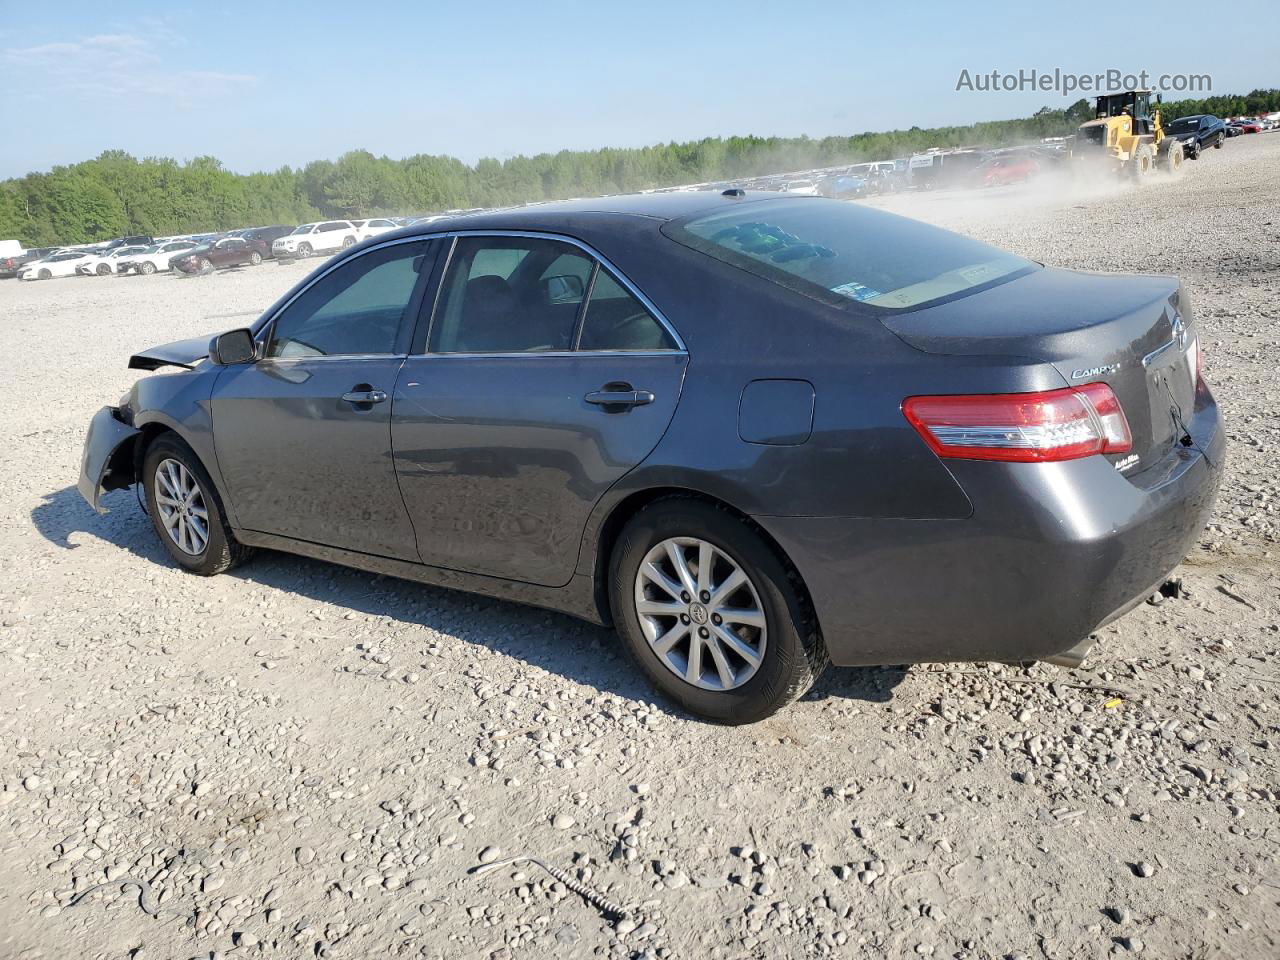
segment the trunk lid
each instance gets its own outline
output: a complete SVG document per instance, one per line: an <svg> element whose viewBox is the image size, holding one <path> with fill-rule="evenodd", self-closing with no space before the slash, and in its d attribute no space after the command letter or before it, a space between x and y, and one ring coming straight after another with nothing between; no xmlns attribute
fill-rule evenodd
<svg viewBox="0 0 1280 960"><path fill-rule="evenodd" d="M1133 444L1130 453L1108 456L1124 474L1133 474L1162 459L1186 433L1183 425L1193 410L1196 374L1189 349L1195 340L1189 298L1176 278L1146 275L1109 275L1045 268L972 295L924 309L883 316L882 323L916 349L935 354L1019 357L1050 363L1070 386L1103 381L1116 393L1132 432Z"/></svg>

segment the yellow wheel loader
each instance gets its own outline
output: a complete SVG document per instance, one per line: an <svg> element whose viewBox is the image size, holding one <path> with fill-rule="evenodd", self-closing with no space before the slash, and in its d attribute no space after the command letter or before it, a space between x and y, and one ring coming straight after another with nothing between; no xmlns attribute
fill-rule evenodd
<svg viewBox="0 0 1280 960"><path fill-rule="evenodd" d="M1158 106L1162 98L1156 94L1157 107L1152 109L1151 92L1147 90L1136 90L1098 96L1095 101L1095 118L1082 124L1077 131L1072 149L1072 158L1080 165L1099 166L1142 180L1159 167L1173 174L1181 169L1183 154L1181 142L1165 135Z"/></svg>

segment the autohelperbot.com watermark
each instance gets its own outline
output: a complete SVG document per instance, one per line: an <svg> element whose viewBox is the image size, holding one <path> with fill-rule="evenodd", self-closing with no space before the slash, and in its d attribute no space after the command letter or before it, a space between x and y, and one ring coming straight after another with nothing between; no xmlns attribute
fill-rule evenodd
<svg viewBox="0 0 1280 960"><path fill-rule="evenodd" d="M1049 70L1024 68L1014 71L973 71L962 69L956 83L955 91L984 92L1016 92L1035 91L1069 96L1075 93L1101 93L1123 90L1149 90L1162 93L1207 93L1212 91L1213 82L1211 74L1159 73L1113 69L1092 73L1077 73L1056 68Z"/></svg>

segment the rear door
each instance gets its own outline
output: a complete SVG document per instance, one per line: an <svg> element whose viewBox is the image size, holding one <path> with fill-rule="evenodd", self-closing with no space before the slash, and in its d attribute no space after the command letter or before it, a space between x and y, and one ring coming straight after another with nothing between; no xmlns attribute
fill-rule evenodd
<svg viewBox="0 0 1280 960"><path fill-rule="evenodd" d="M407 359L396 387L391 429L400 487L415 526L420 559L435 566L553 586L567 584L573 573L588 514L606 490L648 455L667 428L679 398L687 356L677 338L644 297L584 248L558 237L487 234L458 237L444 273L427 343Z"/></svg>
<svg viewBox="0 0 1280 960"><path fill-rule="evenodd" d="M253 363L223 368L213 390L212 407L217 460L229 490L237 524L245 529L405 560L417 560L415 536L397 485L391 447L391 398L431 269L433 242L428 240L392 242L347 260L320 276L278 313L261 337L260 359Z"/></svg>

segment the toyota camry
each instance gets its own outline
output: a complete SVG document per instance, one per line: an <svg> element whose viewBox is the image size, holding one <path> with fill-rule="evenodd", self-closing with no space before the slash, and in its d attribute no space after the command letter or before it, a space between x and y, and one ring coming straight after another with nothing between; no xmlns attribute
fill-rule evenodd
<svg viewBox="0 0 1280 960"><path fill-rule="evenodd" d="M727 724L759 720L804 693L825 667L963 660L1082 662L1094 631L1150 593L1184 557L1210 510L1224 461L1219 410L1200 372L1201 349L1189 295L1175 277L1082 273L1049 267L921 223L839 200L725 190L574 201L435 220L377 236L334 256L247 327L136 353L129 366L153 372L91 420L79 489L97 510L104 492L138 484L157 534L175 563L198 575L220 574L264 547L564 611L615 629L651 682L685 710Z"/></svg>

